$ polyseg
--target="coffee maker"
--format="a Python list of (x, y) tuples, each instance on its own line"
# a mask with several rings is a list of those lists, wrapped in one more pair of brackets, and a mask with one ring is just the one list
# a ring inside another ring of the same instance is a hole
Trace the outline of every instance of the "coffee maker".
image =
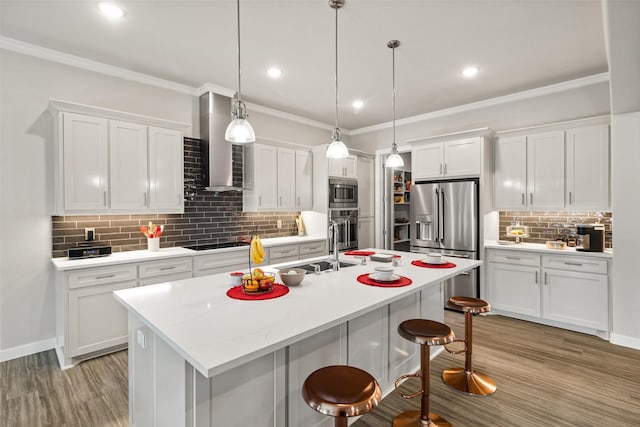
[(605, 228), (604, 224), (585, 224), (583, 225), (577, 225), (578, 243), (576, 249), (577, 251), (596, 252), (604, 252)]

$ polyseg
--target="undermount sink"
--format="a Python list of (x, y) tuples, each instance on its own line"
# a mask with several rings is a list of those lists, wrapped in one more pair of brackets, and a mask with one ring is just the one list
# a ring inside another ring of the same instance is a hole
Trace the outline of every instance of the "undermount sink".
[[(333, 267), (331, 263), (327, 261), (316, 261), (318, 262), (313, 262), (299, 265), (291, 266), (295, 268), (300, 268), (306, 270), (307, 274), (316, 272), (316, 265), (320, 267), (319, 270), (321, 272), (329, 270), (332, 270)], [(359, 264), (341, 261), (339, 263), (340, 268), (344, 268), (354, 266)]]

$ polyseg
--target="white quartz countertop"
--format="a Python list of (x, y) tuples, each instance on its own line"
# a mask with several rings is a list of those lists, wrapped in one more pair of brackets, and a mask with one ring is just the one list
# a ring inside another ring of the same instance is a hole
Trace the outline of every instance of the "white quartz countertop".
[(490, 241), (488, 240), (484, 242), (485, 248), (496, 249), (520, 251), (528, 251), (544, 253), (556, 255), (561, 254), (572, 256), (597, 257), (604, 258), (613, 258), (613, 250), (609, 249), (604, 252), (591, 252), (577, 251), (575, 247), (568, 247), (564, 249), (548, 249), (545, 244), (534, 243), (500, 244), (496, 241)]
[[(248, 250), (248, 246), (240, 246), (230, 248), (214, 249), (202, 251), (197, 251), (180, 247), (164, 248), (157, 251), (140, 250), (136, 251), (116, 252), (108, 256), (95, 258), (79, 259), (69, 259), (68, 257), (52, 258), (52, 262), (55, 268), (60, 271), (94, 267), (107, 266), (119, 264), (163, 259), (188, 256), (244, 250)], [(264, 247), (270, 247), (288, 244), (295, 244), (326, 240), (326, 237), (296, 236), (289, 236), (285, 237), (281, 237), (261, 239)]]
[[(361, 274), (373, 272), (376, 266), (392, 264), (370, 261), (365, 265), (358, 265), (342, 269), (338, 272), (325, 272), (318, 274), (308, 274), (300, 286), (290, 288), (290, 292), (283, 297), (267, 300), (237, 300), (229, 298), (226, 293), (230, 286), (229, 274), (220, 274), (116, 291), (114, 296), (131, 312), (136, 315), (180, 355), (206, 377), (210, 377), (337, 325), (479, 265), (481, 261), (462, 259), (451, 259), (457, 266), (453, 268), (422, 268), (411, 265), (410, 261), (424, 257), (419, 254), (372, 249), (379, 253), (394, 253), (402, 256), (403, 264), (395, 269), (395, 273), (411, 278), (413, 282), (410, 286), (390, 288), (368, 286), (357, 282), (356, 278)], [(341, 260), (359, 262), (357, 257), (341, 255)], [(281, 266), (299, 264), (309, 260), (281, 264)]]

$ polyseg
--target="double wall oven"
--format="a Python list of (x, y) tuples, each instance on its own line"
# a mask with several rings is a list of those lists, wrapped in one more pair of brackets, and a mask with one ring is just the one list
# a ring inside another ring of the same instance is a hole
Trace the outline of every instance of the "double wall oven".
[[(337, 223), (338, 249), (340, 251), (358, 248), (358, 185), (357, 180), (353, 179), (337, 178), (329, 178), (329, 222), (334, 221)], [(331, 253), (333, 250), (333, 235), (329, 234), (329, 246)]]

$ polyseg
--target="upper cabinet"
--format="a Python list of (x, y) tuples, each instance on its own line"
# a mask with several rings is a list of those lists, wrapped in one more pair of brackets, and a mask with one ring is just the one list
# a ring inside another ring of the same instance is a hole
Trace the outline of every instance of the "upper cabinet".
[(357, 156), (351, 155), (342, 159), (328, 159), (328, 165), (329, 170), (328, 175), (331, 177), (341, 177), (352, 178), (357, 179)]
[(374, 160), (368, 157), (360, 156), (357, 159), (358, 200), (359, 216), (362, 217), (370, 217), (374, 216)]
[(245, 184), (248, 188), (243, 195), (244, 211), (289, 211), (310, 209), (312, 205), (312, 193), (313, 177), (311, 152), (260, 144), (253, 144), (245, 148)]
[[(76, 215), (110, 213), (146, 212), (183, 213), (183, 133), (178, 128), (186, 128), (188, 125), (58, 101), (51, 101), (50, 109), (56, 117), (55, 150), (56, 154), (55, 215), (72, 214)], [(157, 123), (174, 127), (166, 128), (149, 125)]]
[(562, 130), (557, 130), (513, 136), (499, 136), (495, 146), (495, 208), (509, 210), (605, 210), (609, 208), (609, 142), (607, 125), (596, 125)]
[(482, 141), (481, 137), (469, 138), (439, 142), (430, 142), (413, 148), (412, 153), (412, 171), (414, 180), (451, 178), (480, 175), (482, 167), (481, 145)]

